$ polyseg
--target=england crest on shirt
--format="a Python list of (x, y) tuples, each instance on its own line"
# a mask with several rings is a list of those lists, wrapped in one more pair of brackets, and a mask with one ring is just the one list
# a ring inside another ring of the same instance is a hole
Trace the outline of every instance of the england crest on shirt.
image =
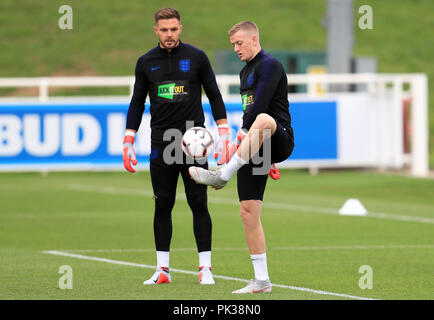
[(182, 59), (184, 60), (179, 60), (179, 67), (182, 72), (186, 72), (190, 71), (190, 59)]

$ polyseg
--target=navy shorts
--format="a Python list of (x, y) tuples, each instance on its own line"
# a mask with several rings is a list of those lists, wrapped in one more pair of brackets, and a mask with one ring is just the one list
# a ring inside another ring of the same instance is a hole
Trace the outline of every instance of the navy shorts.
[[(195, 183), (191, 178), (187, 169), (192, 165), (208, 169), (208, 163), (206, 162), (201, 164), (195, 161), (193, 164), (187, 164), (186, 157), (182, 151), (180, 146), (178, 151), (182, 156), (182, 163), (166, 164), (163, 158), (164, 149), (168, 144), (163, 144), (151, 143), (150, 170), (151, 179), (154, 195), (161, 198), (168, 198), (175, 197), (179, 175), (181, 174), (184, 184), (185, 190), (187, 197), (199, 195), (203, 196), (206, 199), (207, 186)], [(175, 154), (172, 151), (172, 156)]]
[[(292, 153), (294, 146), (294, 137), (292, 128), (285, 128), (276, 121), (277, 127), (275, 132), (270, 139), (271, 150), (268, 148), (269, 153), (264, 155), (264, 150), (267, 151), (267, 147), (262, 146), (256, 156), (257, 160), (255, 162), (255, 156), (246, 164), (240, 168), (237, 173), (237, 186), (239, 198), (240, 201), (247, 200), (260, 200), (262, 201), (268, 177), (268, 173), (271, 164), (281, 162), (287, 159)], [(259, 162), (262, 157), (263, 161)], [(268, 142), (264, 141), (264, 145)]]

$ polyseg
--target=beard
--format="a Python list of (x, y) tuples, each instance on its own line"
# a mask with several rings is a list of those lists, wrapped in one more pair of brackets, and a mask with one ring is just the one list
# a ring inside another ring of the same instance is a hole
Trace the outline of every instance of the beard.
[(165, 48), (166, 49), (172, 49), (176, 47), (179, 43), (179, 38), (178, 40), (172, 39), (162, 41), (160, 38), (160, 43), (161, 47)]

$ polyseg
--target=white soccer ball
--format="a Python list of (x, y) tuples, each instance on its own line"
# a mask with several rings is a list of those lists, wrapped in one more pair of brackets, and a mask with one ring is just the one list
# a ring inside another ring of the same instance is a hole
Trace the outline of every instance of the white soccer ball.
[(213, 138), (211, 134), (207, 129), (200, 127), (192, 127), (185, 132), (182, 138), (182, 142), (181, 143), (183, 152), (189, 157), (198, 160), (206, 158), (212, 152), (214, 143)]

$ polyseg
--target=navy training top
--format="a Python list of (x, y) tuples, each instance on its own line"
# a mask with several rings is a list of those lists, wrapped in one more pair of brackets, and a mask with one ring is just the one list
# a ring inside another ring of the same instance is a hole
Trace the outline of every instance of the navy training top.
[(201, 99), (203, 88), (209, 100), (214, 120), (226, 118), (226, 111), (221, 94), (216, 83), (215, 75), (211, 67), (209, 60), (204, 51), (180, 41), (178, 46), (174, 48), (169, 52), (158, 45), (139, 58), (136, 65), (134, 91), (128, 110), (126, 128), (138, 131), (145, 108), (145, 100), (148, 93), (150, 98), (151, 130), (151, 142), (163, 142), (163, 135), (165, 130), (175, 128), (185, 133), (186, 121), (194, 121), (194, 126), (204, 126), (204, 116)]
[(291, 118), (289, 110), (288, 89), (287, 77), (282, 65), (278, 60), (261, 50), (253, 59), (247, 62), (245, 66), (240, 72), (240, 92), (242, 99), (243, 111), (244, 111), (242, 128), (249, 130), (256, 118), (261, 113), (266, 113), (273, 117), (278, 122), (289, 132), (291, 131)]

